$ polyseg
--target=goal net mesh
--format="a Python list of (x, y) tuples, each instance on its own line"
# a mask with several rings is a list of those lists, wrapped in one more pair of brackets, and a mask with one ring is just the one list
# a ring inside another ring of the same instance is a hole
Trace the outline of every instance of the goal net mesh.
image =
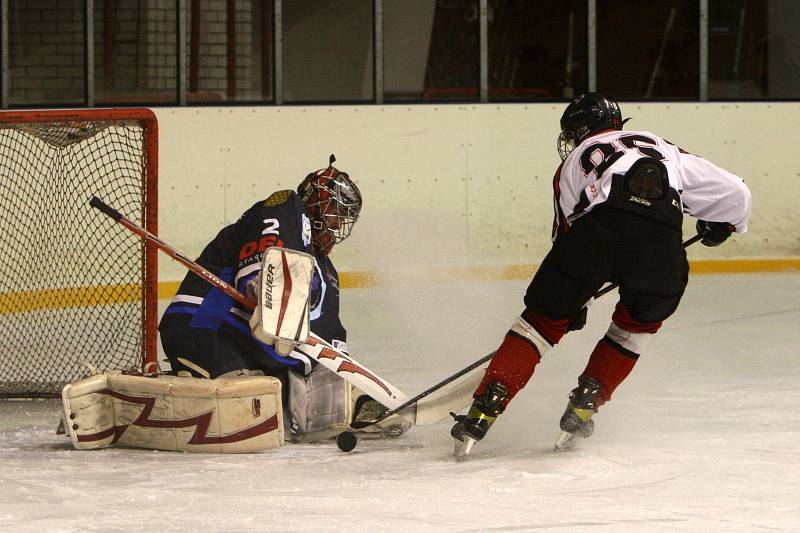
[(143, 227), (147, 211), (148, 130), (141, 121), (94, 118), (80, 121), (51, 119), (46, 122), (5, 122), (0, 113), (0, 297), (0, 396), (58, 396), (63, 385), (87, 375), (87, 365), (99, 370), (141, 368), (146, 348), (145, 291), (147, 281), (145, 247), (140, 239), (88, 205), (94, 194)]

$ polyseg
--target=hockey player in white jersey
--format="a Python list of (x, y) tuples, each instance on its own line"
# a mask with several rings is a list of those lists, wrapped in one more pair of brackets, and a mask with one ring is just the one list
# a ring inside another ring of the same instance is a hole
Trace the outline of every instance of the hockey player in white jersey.
[(581, 328), (586, 318), (586, 305), (605, 282), (619, 283), (619, 298), (606, 335), (597, 343), (560, 420), (561, 434), (556, 445), (559, 450), (572, 446), (575, 437), (590, 437), (594, 428), (592, 417), (633, 369), (652, 337), (678, 306), (687, 283), (689, 267), (681, 241), (683, 212), (697, 218), (696, 228), (706, 246), (719, 246), (734, 232), (745, 233), (751, 210), (751, 194), (741, 178), (647, 131), (622, 131), (625, 122), (617, 103), (597, 93), (586, 93), (571, 101), (562, 116), (558, 148), (562, 161), (553, 180), (555, 216), (552, 235), (553, 245), (530, 284), (524, 299), (525, 309), (510, 327), (474, 395), (474, 403), (466, 415), (458, 416), (451, 433), (456, 441), (456, 455), (464, 455), (479, 441), (518, 392), (527, 384), (540, 360), (568, 331)]

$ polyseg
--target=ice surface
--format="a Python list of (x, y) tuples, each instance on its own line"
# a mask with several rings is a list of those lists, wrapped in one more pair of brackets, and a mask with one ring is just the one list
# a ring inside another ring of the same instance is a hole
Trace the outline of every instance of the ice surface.
[[(597, 339), (604, 333), (616, 298), (612, 292), (591, 308), (589, 327), (568, 337), (544, 358), (529, 386), (522, 391), (465, 463), (452, 460), (448, 421), (415, 429), (396, 440), (363, 441), (348, 455), (333, 444), (293, 445), (259, 455), (202, 455), (119, 449), (79, 452), (54, 433), (59, 407), (55, 401), (0, 402), (0, 531), (26, 532), (219, 531), (477, 532), (498, 531), (800, 531), (800, 273), (785, 274), (693, 276), (682, 306), (654, 340), (632, 374), (598, 415), (595, 435), (567, 454), (551, 452), (566, 398)], [(428, 285), (420, 292), (413, 286), (343, 291), (343, 313), (355, 357), (408, 393), (414, 394), (494, 349), (521, 306), (526, 281)]]

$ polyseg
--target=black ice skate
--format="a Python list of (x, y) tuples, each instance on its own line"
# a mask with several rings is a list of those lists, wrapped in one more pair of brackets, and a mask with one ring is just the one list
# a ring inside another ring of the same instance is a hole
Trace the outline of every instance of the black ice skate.
[(585, 438), (591, 436), (594, 430), (594, 422), (591, 417), (597, 410), (597, 397), (601, 387), (597, 381), (587, 376), (580, 376), (578, 380), (578, 386), (571, 391), (567, 407), (560, 421), (561, 433), (555, 445), (556, 451), (563, 451), (571, 449), (575, 445), (576, 437)]
[(502, 403), (508, 396), (508, 390), (506, 386), (497, 382), (492, 382), (486, 388), (482, 395), (475, 399), (471, 407), (466, 415), (453, 415), (456, 423), (451, 430), (451, 436), (455, 439), (454, 456), (458, 459), (462, 459), (468, 455), (475, 443), (484, 437), (502, 410)]

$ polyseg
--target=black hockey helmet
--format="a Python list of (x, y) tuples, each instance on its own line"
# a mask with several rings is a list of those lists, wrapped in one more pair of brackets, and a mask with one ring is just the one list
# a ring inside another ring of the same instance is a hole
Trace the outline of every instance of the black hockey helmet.
[(560, 120), (561, 131), (558, 140), (558, 152), (563, 162), (569, 153), (588, 136), (596, 132), (609, 129), (622, 129), (624, 123), (619, 105), (614, 101), (609, 99), (603, 95), (595, 92), (589, 92), (581, 95), (572, 100), (565, 110)]
[(331, 154), (328, 167), (308, 174), (298, 187), (296, 191), (305, 205), (311, 221), (312, 239), (316, 248), (327, 255), (334, 245), (346, 239), (350, 234), (355, 223), (359, 216), (362, 205), (362, 196), (357, 186), (347, 173), (341, 171), (334, 167), (335, 157)]

